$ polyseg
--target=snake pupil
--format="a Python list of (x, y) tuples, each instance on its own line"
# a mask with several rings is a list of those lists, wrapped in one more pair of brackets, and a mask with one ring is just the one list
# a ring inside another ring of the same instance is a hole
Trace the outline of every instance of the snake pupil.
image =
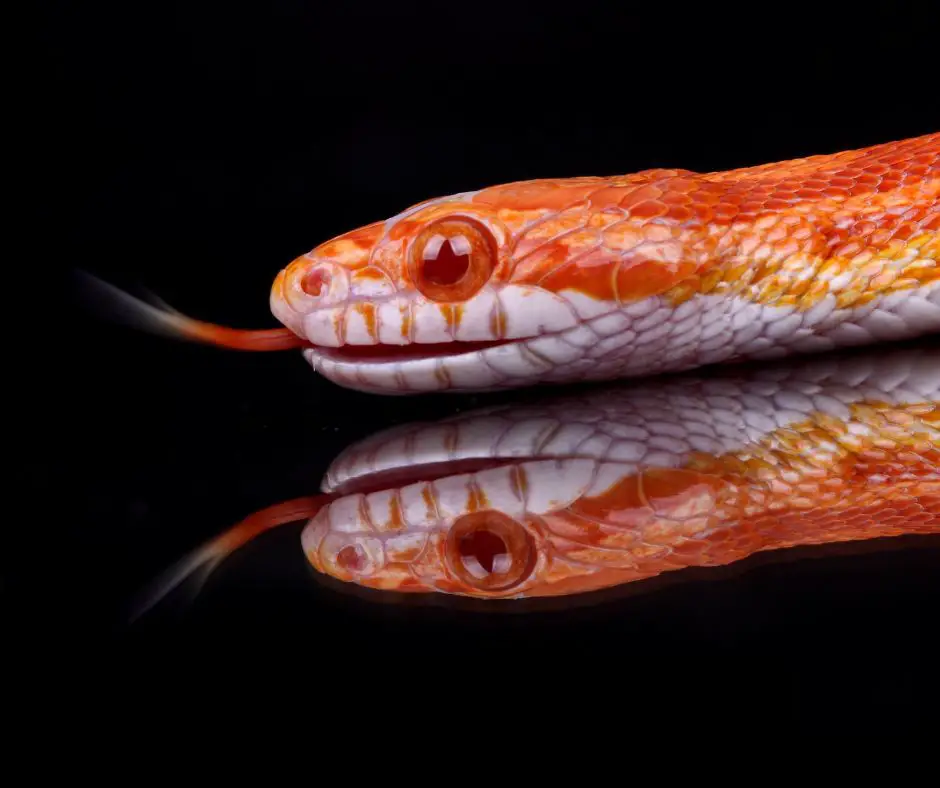
[(456, 519), (449, 530), (446, 545), (446, 555), (454, 577), (465, 586), (480, 591), (501, 593), (516, 588), (531, 576), (536, 567), (538, 553), (534, 538), (522, 524), (499, 510), (489, 509), (466, 513)]
[(510, 558), (508, 549), (503, 539), (490, 531), (483, 529), (478, 529), (461, 538), (459, 545), (460, 556), (466, 559), (474, 559), (487, 574), (491, 574), (495, 572), (505, 571), (505, 567), (501, 566)]
[[(441, 245), (435, 257), (426, 257), (424, 261), (423, 274), (428, 281), (440, 285), (451, 285), (461, 280), (466, 274), (470, 266), (471, 258), (470, 252), (458, 253), (454, 248), (454, 242), (446, 239)], [(459, 239), (465, 242), (460, 246), (469, 246), (465, 239)]]

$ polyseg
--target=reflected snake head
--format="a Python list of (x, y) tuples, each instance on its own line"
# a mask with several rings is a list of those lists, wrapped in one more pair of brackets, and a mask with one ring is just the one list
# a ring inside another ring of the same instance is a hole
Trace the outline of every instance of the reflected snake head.
[(319, 495), (283, 502), (254, 513), (173, 567), (156, 586), (148, 606), (201, 569), (209, 567), (272, 526), (305, 520), (301, 544), (311, 566), (327, 576), (370, 589), (449, 594), (486, 599), (559, 596), (601, 589), (687, 567), (727, 564), (767, 549), (940, 531), (940, 350), (929, 347), (854, 353), (733, 370), (707, 377), (682, 376), (516, 405), (493, 406), (429, 424), (401, 425), (347, 447), (328, 468)]
[(940, 436), (935, 425), (940, 359), (936, 350), (914, 350), (883, 359), (870, 354), (771, 367), (710, 379), (692, 378), (623, 387), (522, 406), (499, 406), (430, 424), (398, 427), (351, 446), (330, 466), (321, 488), (333, 498), (307, 523), (302, 535), (303, 550), (314, 569), (340, 580), (375, 589), (447, 593), (480, 598), (546, 597), (595, 590), (689, 566), (726, 564), (766, 548), (892, 534), (892, 528), (929, 531), (940, 528), (939, 498)]

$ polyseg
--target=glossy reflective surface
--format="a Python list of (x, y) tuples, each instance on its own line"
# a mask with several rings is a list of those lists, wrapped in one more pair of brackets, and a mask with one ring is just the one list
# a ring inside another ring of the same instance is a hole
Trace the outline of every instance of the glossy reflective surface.
[(940, 534), (940, 348), (896, 344), (889, 355), (880, 348), (707, 370), (560, 395), (550, 390), (531, 393), (528, 402), (473, 410), (438, 422), (396, 426), (349, 446), (328, 468), (321, 486), (331, 496), (309, 511), (301, 540), (306, 557), (322, 573), (370, 588), (403, 592), (440, 592), (484, 599), (565, 596), (636, 581), (688, 567), (727, 565), (762, 551), (892, 536)]
[(940, 348), (896, 343), (890, 354), (873, 347), (800, 358), (718, 367), (564, 394), (549, 390), (530, 393), (528, 401), (476, 409), (434, 422), (398, 425), (351, 444), (329, 465), (316, 494), (260, 510), (190, 554), (158, 580), (138, 616), (175, 589), (206, 573), (267, 530), (295, 521), (306, 522), (300, 540), (305, 557), (319, 573), (382, 593), (443, 593), (484, 600), (566, 597), (623, 585), (690, 567), (722, 567), (766, 551), (903, 536), (940, 534)]

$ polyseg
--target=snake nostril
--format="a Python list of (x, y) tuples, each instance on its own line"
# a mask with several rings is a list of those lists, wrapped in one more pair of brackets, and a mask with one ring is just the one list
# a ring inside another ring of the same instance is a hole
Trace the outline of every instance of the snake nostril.
[(331, 280), (331, 276), (329, 272), (320, 267), (316, 267), (304, 275), (301, 281), (301, 289), (308, 295), (312, 297), (319, 297), (329, 291)]
[(348, 276), (342, 267), (330, 261), (313, 260), (305, 256), (294, 261), (286, 270), (283, 287), (283, 296), (292, 310), (302, 315), (306, 315), (323, 308), (339, 305), (348, 297)]
[(337, 565), (346, 570), (356, 572), (362, 571), (368, 561), (360, 547), (353, 545), (348, 545), (340, 550), (336, 558)]
[(362, 536), (351, 537), (344, 533), (327, 533), (317, 549), (317, 559), (327, 573), (347, 580), (372, 576), (381, 571), (385, 563), (384, 547), (382, 541), (374, 537)]

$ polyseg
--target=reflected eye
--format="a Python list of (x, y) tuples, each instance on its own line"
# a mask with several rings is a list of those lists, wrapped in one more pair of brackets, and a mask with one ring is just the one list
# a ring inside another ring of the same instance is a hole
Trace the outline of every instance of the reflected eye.
[(466, 515), (457, 520), (448, 532), (447, 556), (455, 575), (464, 583), (476, 589), (487, 591), (503, 591), (513, 588), (529, 577), (535, 566), (536, 550), (531, 536), (521, 524), (499, 511), (487, 511)]
[(425, 228), (413, 244), (411, 251), (411, 263), (415, 282), (419, 290), (431, 300), (442, 302), (464, 300), (476, 293), (489, 279), (496, 264), (497, 257), (494, 239), (483, 226), (469, 219), (449, 219), (434, 223)]

